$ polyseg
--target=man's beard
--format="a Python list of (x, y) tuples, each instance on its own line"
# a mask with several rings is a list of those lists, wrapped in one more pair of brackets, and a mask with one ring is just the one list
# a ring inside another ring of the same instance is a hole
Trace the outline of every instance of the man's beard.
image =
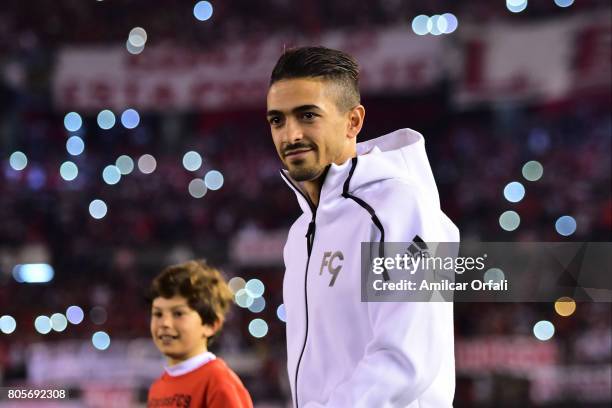
[(295, 180), (299, 182), (310, 181), (316, 179), (323, 173), (325, 166), (316, 165), (318, 156), (316, 146), (303, 142), (299, 142), (292, 145), (286, 146), (283, 153), (284, 157), (289, 152), (300, 149), (311, 149), (311, 153), (315, 154), (314, 163), (308, 159), (313, 159), (312, 157), (308, 157), (296, 160), (289, 159), (289, 162), (284, 163), (289, 172), (290, 176)]
[(320, 176), (325, 168), (320, 168), (316, 166), (310, 166), (306, 167), (298, 166), (292, 166), (288, 167), (289, 171), (289, 175), (295, 180), (299, 182), (308, 181), (314, 180)]

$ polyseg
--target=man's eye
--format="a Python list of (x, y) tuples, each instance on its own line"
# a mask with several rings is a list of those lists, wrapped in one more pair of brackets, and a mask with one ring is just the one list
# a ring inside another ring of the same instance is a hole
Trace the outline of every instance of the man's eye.
[(279, 117), (273, 117), (269, 119), (270, 126), (271, 125), (277, 125), (281, 123), (281, 121)]
[(183, 314), (183, 312), (174, 312), (174, 316), (177, 317), (181, 317)]
[(153, 315), (154, 317), (159, 318), (161, 317), (161, 313), (159, 312), (154, 312)]
[(309, 120), (310, 120), (314, 119), (316, 115), (314, 113), (310, 112), (305, 112), (302, 114), (302, 118)]

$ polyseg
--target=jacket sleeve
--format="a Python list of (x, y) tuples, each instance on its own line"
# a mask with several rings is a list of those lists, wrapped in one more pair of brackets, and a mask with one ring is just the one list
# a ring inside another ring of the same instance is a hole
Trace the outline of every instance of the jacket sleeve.
[[(306, 403), (303, 408), (328, 407), (404, 407), (417, 400), (436, 381), (436, 389), (442, 393), (438, 407), (451, 406), (454, 393), (454, 351), (452, 303), (440, 302), (369, 302), (367, 306), (369, 323), (372, 329), (373, 336), (351, 377), (334, 390), (326, 404)], [(426, 242), (459, 242), (459, 236), (456, 228), (439, 208), (407, 186), (395, 186), (379, 207), (387, 242), (410, 242), (417, 234)], [(446, 370), (444, 375), (439, 375), (442, 370)]]

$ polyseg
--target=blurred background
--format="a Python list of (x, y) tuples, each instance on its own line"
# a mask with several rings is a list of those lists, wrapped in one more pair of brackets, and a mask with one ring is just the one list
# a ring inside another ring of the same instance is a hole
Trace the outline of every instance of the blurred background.
[[(290, 400), (285, 364), (282, 247), (290, 224), (300, 212), (294, 196), (278, 175), (280, 167), (265, 118), (265, 98), (270, 71), (285, 47), (320, 44), (352, 53), (362, 65), (362, 95), (367, 114), (361, 141), (407, 126), (423, 133), (445, 211), (459, 227), (464, 241), (610, 241), (612, 228), (611, 167), (611, 5), (609, 0), (428, 0), (253, 0), (249, 1), (3, 0), (0, 6), (0, 387), (56, 387), (70, 390), (70, 402), (0, 401), (0, 406), (145, 407), (148, 385), (161, 374), (163, 360), (149, 339), (149, 309), (142, 296), (152, 277), (168, 264), (201, 257), (222, 269), (236, 295), (236, 304), (213, 350), (235, 369), (251, 393), (256, 407), (288, 407)], [(611, 311), (609, 303), (579, 303), (567, 298), (555, 303), (455, 304), (457, 383), (455, 407), (608, 407), (612, 399), (612, 362)]]

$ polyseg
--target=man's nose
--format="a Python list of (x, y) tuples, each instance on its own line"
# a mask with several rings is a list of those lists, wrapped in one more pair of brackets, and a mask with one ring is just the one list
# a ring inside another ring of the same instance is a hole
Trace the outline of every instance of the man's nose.
[(303, 132), (302, 128), (295, 120), (291, 119), (287, 119), (284, 129), (284, 133), (283, 137), (285, 142), (290, 145), (302, 140), (303, 136)]

